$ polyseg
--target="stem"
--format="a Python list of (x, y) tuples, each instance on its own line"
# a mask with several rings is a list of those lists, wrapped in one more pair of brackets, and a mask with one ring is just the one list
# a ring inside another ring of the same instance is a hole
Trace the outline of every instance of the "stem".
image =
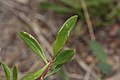
[(91, 39), (91, 40), (95, 40), (95, 37), (92, 25), (89, 14), (87, 8), (87, 6), (85, 0), (80, 0), (81, 2), (81, 3), (84, 13), (88, 27)]
[(36, 80), (44, 80), (45, 77), (50, 70), (52, 65), (53, 65), (54, 61), (53, 59), (52, 61), (50, 61), (48, 66), (44, 72), (41, 76), (41, 77)]

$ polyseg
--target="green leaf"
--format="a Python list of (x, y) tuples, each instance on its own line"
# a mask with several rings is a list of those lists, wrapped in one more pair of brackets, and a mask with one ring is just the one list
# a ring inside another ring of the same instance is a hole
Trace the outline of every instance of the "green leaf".
[(10, 69), (7, 64), (6, 64), (2, 62), (3, 63), (1, 63), (4, 69), (6, 77), (6, 80), (11, 80), (11, 73)]
[(55, 41), (53, 49), (54, 51), (54, 52), (55, 57), (58, 53), (63, 47), (67, 39), (74, 27), (76, 23), (78, 16), (76, 15), (74, 16), (73, 16), (66, 21), (63, 25), (59, 31)]
[(63, 64), (71, 60), (71, 59), (74, 55), (76, 51), (77, 50), (72, 49), (70, 50), (65, 50), (61, 52), (59, 52), (61, 53), (57, 55), (55, 59), (54, 65)]
[(90, 47), (98, 58), (101, 62), (106, 62), (107, 58), (107, 55), (104, 51), (104, 50), (100, 44), (96, 41), (90, 41), (89, 43)]
[(71, 9), (67, 7), (62, 6), (57, 4), (57, 5), (53, 3), (46, 2), (42, 2), (41, 4), (40, 2), (40, 8), (52, 10), (56, 12), (63, 13), (68, 13), (72, 12), (72, 9)]
[(22, 80), (35, 80), (39, 78), (44, 72), (48, 66), (49, 64), (49, 63), (45, 65), (42, 69), (38, 71), (27, 75), (22, 78)]
[(101, 70), (103, 74), (108, 75), (110, 75), (112, 72), (112, 66), (107, 63), (103, 62), (100, 62), (98, 65), (98, 66)]
[(19, 36), (24, 40), (35, 53), (37, 53), (38, 56), (42, 58), (42, 59), (45, 63), (49, 63), (48, 62), (42, 49), (39, 43), (38, 42), (33, 36), (26, 32), (19, 32)]
[(64, 70), (62, 69), (61, 68), (58, 72), (58, 74), (61, 80), (69, 80), (69, 77), (66, 75)]
[(56, 65), (52, 67), (52, 70), (45, 76), (47, 77), (51, 75), (56, 73), (56, 72), (60, 70), (63, 64), (58, 64), (60, 65)]
[(75, 9), (81, 9), (80, 1), (78, 0), (62, 0), (60, 1), (67, 5), (73, 7)]
[(18, 80), (18, 70), (17, 66), (14, 66), (13, 71), (13, 80)]

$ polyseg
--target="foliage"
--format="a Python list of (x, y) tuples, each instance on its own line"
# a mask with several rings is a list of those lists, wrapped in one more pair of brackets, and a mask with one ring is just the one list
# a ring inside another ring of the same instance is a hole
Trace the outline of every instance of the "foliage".
[[(117, 5), (115, 0), (85, 0), (87, 5), (91, 21), (93, 24), (93, 26), (103, 26), (112, 24), (117, 18), (119, 21), (120, 17), (120, 10), (119, 5)], [(85, 21), (85, 19), (82, 7), (83, 6), (79, 5), (83, 3), (80, 3), (80, 0), (59, 0), (58, 3), (57, 3), (50, 1), (48, 2), (44, 2), (40, 3), (40, 8), (48, 10), (51, 10), (55, 12), (61, 13), (65, 15), (66, 14), (78, 14), (83, 24)], [(99, 62), (98, 66), (104, 74), (106, 74), (110, 73), (112, 69), (111, 68), (111, 64), (110, 66), (107, 62), (107, 55), (101, 45), (96, 41), (90, 40), (92, 41), (89, 41), (90, 48), (91, 48), (96, 56), (100, 62)], [(64, 10), (67, 9), (66, 12), (61, 10)], [(53, 9), (56, 8), (57, 8), (57, 10)], [(59, 8), (56, 7), (60, 6), (59, 7)], [(55, 6), (50, 6), (53, 5)], [(47, 5), (44, 5), (45, 4)], [(109, 69), (106, 69), (107, 68)]]
[[(41, 69), (35, 72), (29, 74), (23, 77), (22, 80), (34, 80), (38, 79), (42, 80), (51, 75), (57, 72), (62, 66), (63, 65), (67, 62), (71, 60), (71, 59), (74, 55), (76, 51), (74, 50), (76, 49), (72, 49), (64, 50), (62, 49), (64, 46), (67, 39), (70, 34), (76, 23), (77, 19), (78, 16), (77, 15), (73, 16), (66, 21), (61, 28), (58, 33), (57, 37), (55, 41), (53, 51), (54, 49), (54, 59), (53, 57), (52, 61), (48, 61), (43, 50), (42, 49), (40, 44), (39, 43), (33, 36), (26, 32), (21, 31), (20, 33), (19, 31), (19, 35), (26, 43), (45, 63), (45, 66)], [(13, 72), (13, 78), (11, 72), (8, 66), (7, 65), (7, 64), (1, 62), (2, 65), (4, 69), (6, 76), (6, 80), (17, 80), (18, 78), (18, 71), (16, 66), (14, 67)]]
[[(119, 6), (115, 0), (86, 0), (86, 2), (88, 9), (90, 17), (93, 23), (93, 26), (107, 26), (111, 24), (116, 21), (116, 18), (120, 20), (120, 13), (119, 15), (120, 11)], [(41, 2), (40, 4), (40, 8), (48, 10), (51, 10), (55, 12), (61, 13), (65, 15), (66, 14), (78, 14), (83, 23), (85, 22), (85, 19), (82, 7), (80, 4), (81, 4), (80, 1), (81, 0), (58, 0), (57, 3), (51, 1), (47, 2)]]
[(89, 42), (90, 47), (93, 51), (95, 55), (96, 55), (100, 62), (99, 64), (98, 62), (98, 66), (101, 70), (103, 74), (104, 73), (106, 75), (108, 75), (112, 73), (112, 69), (111, 64), (110, 66), (107, 62), (107, 55), (102, 47), (98, 42), (94, 40), (93, 42), (93, 40)]
[[(13, 77), (9, 67), (8, 66), (8, 65), (2, 62), (0, 62), (0, 63), (4, 69), (5, 74), (6, 76), (6, 80), (17, 80), (18, 78), (18, 71), (16, 65), (13, 69)], [(1, 76), (0, 79), (1, 80)]]
[(55, 41), (53, 49), (54, 51), (55, 57), (63, 47), (67, 39), (75, 25), (77, 18), (77, 16), (74, 16), (72, 17), (65, 22), (59, 31)]
[(46, 63), (48, 63), (44, 53), (40, 45), (36, 39), (31, 35), (25, 32), (19, 32), (20, 37), (29, 45), (31, 49), (33, 49), (34, 52)]
[(101, 62), (105, 62), (107, 59), (107, 55), (101, 45), (96, 41), (90, 41), (89, 43), (91, 48), (93, 51), (96, 56), (97, 54), (97, 56)]

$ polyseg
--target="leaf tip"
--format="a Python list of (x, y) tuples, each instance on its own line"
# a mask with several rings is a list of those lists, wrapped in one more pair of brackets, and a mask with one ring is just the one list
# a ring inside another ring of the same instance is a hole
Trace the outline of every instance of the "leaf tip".
[(77, 19), (78, 17), (78, 15), (75, 15), (70, 18), (74, 18)]
[(27, 34), (27, 33), (23, 31), (19, 31), (18, 33), (21, 37), (22, 34)]

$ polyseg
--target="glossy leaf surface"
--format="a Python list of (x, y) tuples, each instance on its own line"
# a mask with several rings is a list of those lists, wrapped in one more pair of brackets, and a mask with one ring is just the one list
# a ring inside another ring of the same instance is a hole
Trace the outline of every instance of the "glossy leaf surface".
[(13, 69), (13, 80), (18, 80), (18, 68), (15, 66)]
[(48, 63), (44, 53), (39, 43), (38, 42), (33, 36), (26, 32), (19, 32), (20, 37), (24, 40), (35, 53), (37, 53), (38, 56), (42, 58), (42, 61), (43, 59), (45, 63)]
[(56, 56), (61, 49), (62, 49), (65, 44), (65, 42), (66, 42), (68, 37), (73, 29), (76, 23), (77, 19), (78, 16), (76, 15), (71, 17), (63, 24), (63, 25), (59, 31), (55, 41), (53, 49), (55, 56)]
[(74, 55), (76, 51), (77, 50), (72, 49), (70, 50), (65, 50), (61, 52), (56, 56), (55, 60), (54, 65), (63, 64), (71, 60), (71, 59)]
[(3, 63), (1, 63), (4, 69), (6, 77), (6, 80), (11, 80), (11, 73), (10, 69), (7, 64)]

